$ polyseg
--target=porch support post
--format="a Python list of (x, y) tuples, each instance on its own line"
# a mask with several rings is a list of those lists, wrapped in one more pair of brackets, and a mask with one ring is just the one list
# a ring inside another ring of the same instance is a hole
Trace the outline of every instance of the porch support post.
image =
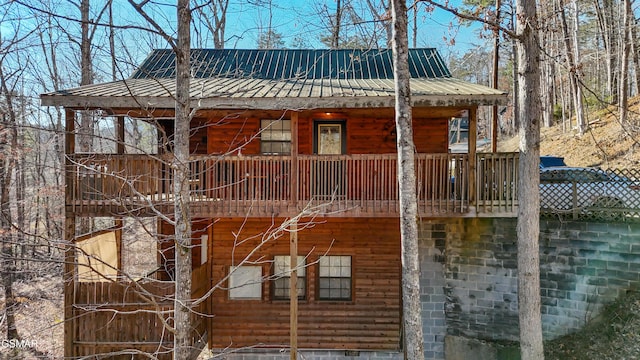
[[(500, 34), (499, 28), (494, 28), (494, 39), (492, 79), (492, 86), (494, 89), (498, 89), (498, 84), (499, 56)], [(493, 104), (492, 109), (491, 138), (491, 149), (492, 153), (497, 153), (498, 133), (498, 105)], [(496, 0), (495, 3), (496, 15), (495, 19), (496, 23), (500, 23), (500, 16), (501, 0)]]
[[(123, 274), (123, 264), (122, 260), (123, 258), (123, 244), (122, 239), (124, 222), (122, 217), (116, 217), (115, 222), (116, 230), (117, 260), (118, 273), (119, 277)], [(125, 135), (124, 116), (117, 116), (116, 121), (116, 150), (117, 154), (124, 154), (126, 150), (125, 145)]]
[(298, 153), (299, 149), (298, 134), (298, 117), (299, 113), (294, 110), (291, 114), (291, 135), (292, 139), (291, 148), (291, 169), (290, 188), (290, 192), (291, 202), (294, 209), (297, 210), (298, 194)]
[(297, 337), (298, 315), (297, 272), (298, 241), (297, 226), (297, 220), (293, 220), (290, 226), (290, 267), (291, 271), (290, 276), (290, 360), (297, 360)]
[(122, 216), (117, 216), (114, 221), (116, 230), (115, 231), (116, 242), (117, 254), (117, 261), (118, 279), (122, 278), (123, 274), (123, 240), (122, 242), (124, 222)]
[(468, 141), (469, 169), (469, 202), (470, 206), (476, 207), (476, 200), (477, 178), (476, 174), (477, 168), (477, 158), (476, 154), (477, 142), (477, 107), (474, 106), (468, 109), (469, 122)]
[(117, 154), (124, 154), (125, 152), (125, 135), (124, 116), (118, 116), (116, 120), (116, 133), (117, 139), (116, 150)]
[(64, 265), (64, 352), (65, 358), (75, 358), (76, 354), (74, 349), (75, 333), (75, 322), (73, 314), (73, 306), (75, 299), (75, 277), (76, 273), (75, 264), (75, 246), (74, 246), (76, 222), (74, 211), (70, 208), (72, 195), (74, 176), (73, 165), (67, 155), (72, 155), (75, 151), (75, 113), (73, 110), (65, 109), (65, 144), (64, 173), (66, 185), (64, 237), (65, 242), (64, 253), (65, 260)]

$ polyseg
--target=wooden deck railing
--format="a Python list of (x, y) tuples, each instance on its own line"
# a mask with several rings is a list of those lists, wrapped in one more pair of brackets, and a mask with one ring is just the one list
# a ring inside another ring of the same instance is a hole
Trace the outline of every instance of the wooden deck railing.
[(518, 163), (519, 157), (517, 153), (482, 153), (477, 155), (477, 188), (476, 192), (477, 196), (477, 211), (481, 214), (515, 214), (517, 210), (517, 195)]
[[(290, 216), (304, 209), (312, 208), (327, 214), (341, 214), (345, 216), (393, 216), (399, 213), (399, 199), (397, 179), (397, 156), (392, 154), (323, 155), (298, 155), (295, 162), (291, 156), (194, 156), (189, 163), (190, 172), (191, 208), (195, 216), (270, 216), (275, 215)], [(74, 182), (69, 184), (67, 203), (77, 213), (138, 211), (152, 205), (163, 211), (171, 210), (172, 190), (172, 173), (170, 165), (159, 157), (136, 155), (73, 155), (70, 159)], [(516, 205), (515, 192), (517, 154), (478, 154), (476, 199), (471, 198), (469, 175), (469, 160), (467, 154), (416, 154), (416, 161), (418, 205), (421, 216), (444, 216), (469, 214), (476, 201), (478, 212), (495, 213), (513, 212)]]

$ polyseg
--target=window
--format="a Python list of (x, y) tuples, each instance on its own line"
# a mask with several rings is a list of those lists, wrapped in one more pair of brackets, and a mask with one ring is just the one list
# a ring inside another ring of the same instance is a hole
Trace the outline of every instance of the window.
[(320, 300), (351, 300), (352, 283), (351, 256), (324, 256), (319, 259), (319, 294), (318, 296)]
[(341, 120), (339, 121), (326, 121), (314, 120), (314, 128), (313, 147), (314, 153), (321, 155), (337, 155), (346, 153), (346, 122)]
[(262, 296), (262, 267), (258, 266), (231, 266), (229, 270), (230, 271), (229, 284), (229, 298), (237, 300), (261, 300)]
[(291, 120), (287, 119), (279, 119), (275, 120), (267, 119), (261, 119), (261, 154), (287, 155), (291, 153)]
[[(274, 271), (272, 285), (272, 295), (274, 300), (290, 300), (290, 276), (291, 272), (290, 265), (290, 256), (274, 256)], [(305, 299), (306, 289), (306, 285), (305, 256), (297, 256), (297, 289), (298, 299)]]

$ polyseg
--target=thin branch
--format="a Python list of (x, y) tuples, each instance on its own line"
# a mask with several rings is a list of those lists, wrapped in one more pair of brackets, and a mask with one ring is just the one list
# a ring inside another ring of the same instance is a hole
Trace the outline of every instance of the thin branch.
[(514, 39), (520, 39), (521, 37), (512, 30), (505, 27), (498, 23), (480, 17), (467, 14), (460, 11), (456, 9), (436, 2), (431, 0), (418, 0), (415, 2), (423, 2), (429, 4), (454, 15), (459, 18), (471, 21), (475, 21), (483, 23), (495, 29), (498, 29), (510, 37)]

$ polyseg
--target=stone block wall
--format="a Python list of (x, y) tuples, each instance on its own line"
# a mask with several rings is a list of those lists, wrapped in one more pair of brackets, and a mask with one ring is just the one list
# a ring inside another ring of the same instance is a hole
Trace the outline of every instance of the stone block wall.
[(444, 264), (445, 245), (447, 240), (447, 224), (435, 221), (421, 221), (419, 229), (419, 245), (421, 269), (420, 285), (422, 308), (422, 315), (425, 359), (444, 359), (444, 347), (446, 332), (445, 312), (444, 308), (446, 299), (444, 291), (445, 287)]
[(450, 225), (450, 232), (456, 232), (446, 244), (445, 255), (445, 280), (447, 331), (448, 335), (465, 336), (493, 340), (518, 340), (517, 285), (516, 232), (514, 219), (475, 219), (457, 220)]
[[(423, 310), (423, 325), (425, 329), (425, 349), (440, 349), (443, 329), (435, 311), (444, 311), (445, 319), (444, 334), (452, 336), (461, 336), (485, 340), (518, 340), (517, 287), (517, 251), (516, 218), (477, 218), (473, 219), (421, 220), (421, 243)], [(613, 300), (626, 291), (640, 287), (640, 224), (594, 223), (580, 221), (564, 222), (552, 220), (541, 220), (540, 237), (542, 313), (545, 339), (554, 338), (576, 330), (597, 314), (602, 305)], [(438, 351), (427, 358), (444, 359)], [(442, 308), (437, 302), (443, 294), (445, 298)], [(434, 332), (439, 333), (437, 337), (430, 336)]]
[(540, 233), (541, 257), (541, 283), (543, 330), (547, 338), (554, 338), (580, 328), (587, 321), (597, 315), (602, 305), (611, 302), (630, 289), (637, 289), (640, 285), (640, 224), (580, 222), (547, 221), (541, 221)]

